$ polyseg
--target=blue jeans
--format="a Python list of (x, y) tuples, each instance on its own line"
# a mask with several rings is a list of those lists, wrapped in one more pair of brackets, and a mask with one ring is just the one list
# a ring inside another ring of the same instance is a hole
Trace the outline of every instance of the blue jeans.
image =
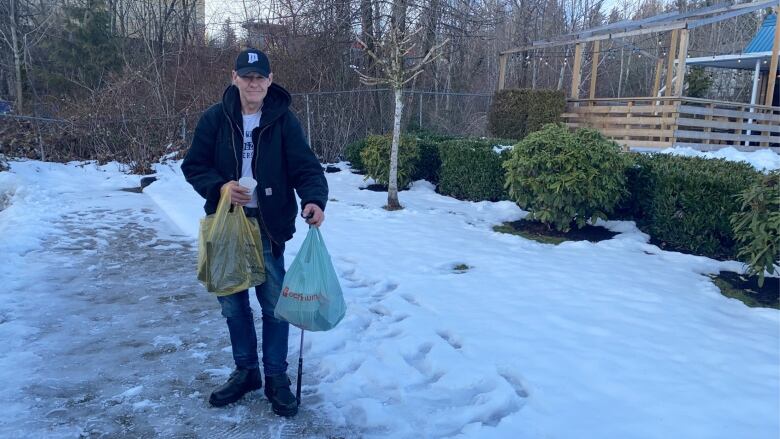
[[(289, 323), (274, 317), (274, 310), (279, 298), (285, 273), (283, 251), (278, 258), (273, 256), (271, 243), (263, 233), (263, 254), (267, 280), (254, 288), (262, 313), (262, 355), (264, 375), (286, 374), (288, 364), (286, 360), (288, 351)], [(252, 311), (250, 307), (248, 289), (231, 295), (218, 297), (222, 310), (222, 315), (226, 318), (230, 336), (233, 357), (237, 368), (259, 368), (257, 348), (257, 339)]]

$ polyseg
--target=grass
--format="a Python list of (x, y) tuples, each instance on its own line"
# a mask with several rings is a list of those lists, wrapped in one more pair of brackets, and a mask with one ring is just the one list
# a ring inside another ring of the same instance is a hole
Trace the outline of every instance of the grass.
[[(773, 280), (773, 285), (766, 285), (759, 292), (748, 286), (737, 287), (733, 283), (733, 281), (727, 280), (736, 277), (734, 276), (724, 277), (723, 272), (719, 275), (709, 275), (713, 282), (720, 290), (722, 295), (739, 300), (749, 307), (760, 307), (771, 308), (780, 310), (780, 299), (777, 294), (777, 282)], [(769, 283), (771, 278), (767, 278)], [(775, 294), (771, 293), (775, 290)]]
[(452, 269), (453, 269), (454, 272), (459, 273), (464, 273), (470, 269), (473, 268), (466, 264), (460, 263), (461, 264), (454, 265)]
[(546, 225), (536, 221), (518, 220), (520, 221), (508, 222), (493, 227), (493, 230), (500, 233), (505, 233), (517, 235), (540, 243), (556, 245), (566, 241), (577, 241), (586, 240), (592, 242), (598, 242), (604, 240), (610, 239), (618, 234), (599, 226), (587, 225), (581, 229), (574, 227), (565, 233), (549, 229)]
[(517, 229), (509, 223), (505, 223), (503, 224), (494, 226), (493, 230), (500, 233), (504, 233), (516, 235), (531, 240), (542, 243), (556, 245), (568, 240), (561, 237), (548, 236)]

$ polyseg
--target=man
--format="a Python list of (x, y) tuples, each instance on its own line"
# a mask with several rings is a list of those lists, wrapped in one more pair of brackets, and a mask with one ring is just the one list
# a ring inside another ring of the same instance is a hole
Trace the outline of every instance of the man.
[[(293, 189), (299, 195), (304, 216), (309, 224), (319, 227), (323, 222), (328, 189), (321, 165), (309, 147), (297, 118), (289, 109), (291, 98), (286, 90), (274, 83), (269, 60), (262, 51), (247, 48), (238, 55), (232, 75), (232, 85), (225, 90), (221, 102), (210, 107), (201, 117), (196, 128), (192, 144), (181, 167), (186, 179), (206, 201), (204, 207), (207, 215), (215, 212), (221, 192), (225, 191), (234, 205), (243, 206), (247, 215), (257, 218), (261, 228), (266, 277), (266, 282), (254, 288), (262, 313), (262, 362), (266, 385), (264, 392), (277, 415), (294, 416), (298, 410), (287, 373), (287, 361), (289, 324), (274, 317), (274, 309), (279, 297), (285, 272), (283, 255), (285, 243), (293, 236), (295, 217), (298, 210)], [(257, 350), (257, 338), (247, 290), (218, 298), (228, 327), (236, 369), (225, 384), (213, 391), (209, 400), (213, 406), (222, 406), (235, 402), (248, 392), (262, 387)], [(259, 183), (252, 193), (237, 184), (240, 177), (252, 177)]]

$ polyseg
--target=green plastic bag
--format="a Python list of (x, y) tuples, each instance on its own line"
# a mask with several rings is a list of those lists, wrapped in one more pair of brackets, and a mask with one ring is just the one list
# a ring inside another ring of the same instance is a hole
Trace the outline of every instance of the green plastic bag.
[(199, 233), (198, 278), (208, 291), (220, 296), (230, 295), (265, 282), (265, 269), (263, 257), (263, 248), (258, 224), (255, 218), (247, 218), (243, 209), (239, 205), (232, 209), (228, 194), (223, 190), (216, 212), (201, 219)]
[(275, 316), (307, 331), (326, 331), (331, 329), (339, 323), (345, 315), (346, 307), (341, 288), (329, 254), (326, 248), (318, 227), (311, 227), (297, 255), (286, 274), (283, 283), (283, 289), (275, 309)]

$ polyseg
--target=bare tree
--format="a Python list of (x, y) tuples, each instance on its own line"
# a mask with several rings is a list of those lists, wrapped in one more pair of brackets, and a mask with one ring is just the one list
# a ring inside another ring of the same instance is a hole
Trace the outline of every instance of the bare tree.
[(0, 1), (0, 40), (4, 43), (4, 48), (10, 51), (10, 55), (13, 71), (11, 91), (15, 98), (16, 112), (24, 112), (25, 103), (24, 94), (24, 79), (23, 70), (30, 67), (25, 55), (37, 44), (48, 29), (50, 23), (51, 13), (46, 10), (45, 5), (29, 1), (17, 0)]
[[(366, 74), (356, 70), (362, 82), (367, 85), (378, 85), (383, 84), (391, 86), (394, 93), (395, 103), (388, 189), (388, 199), (386, 209), (391, 210), (397, 210), (402, 208), (398, 199), (398, 154), (403, 108), (402, 91), (404, 86), (422, 73), (424, 66), (434, 61), (440, 54), (442, 47), (449, 41), (447, 40), (431, 47), (422, 58), (416, 61), (407, 59), (416, 46), (414, 42), (415, 32), (406, 32), (406, 1), (394, 3), (393, 8), (394, 19), (389, 31), (382, 41), (377, 42), (375, 51), (366, 50), (366, 54), (373, 59), (378, 69), (377, 76)], [(367, 49), (368, 45), (361, 40), (361, 44)]]

